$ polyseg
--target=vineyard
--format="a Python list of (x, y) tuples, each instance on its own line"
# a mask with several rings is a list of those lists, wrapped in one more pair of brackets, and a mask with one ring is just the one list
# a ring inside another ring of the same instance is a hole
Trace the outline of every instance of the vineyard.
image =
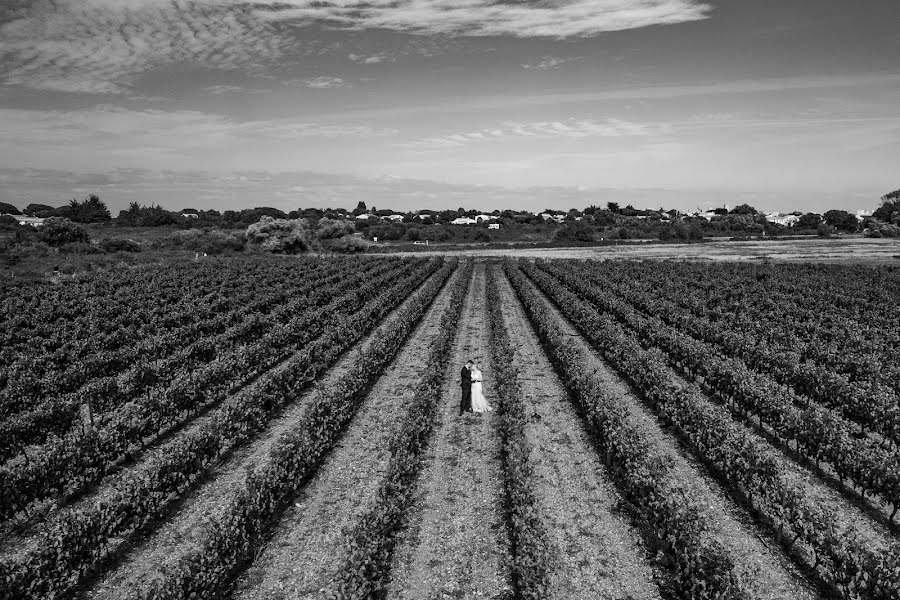
[[(477, 598), (498, 600), (639, 599), (899, 599), (900, 587), (900, 270), (894, 267), (854, 265), (363, 257), (247, 257), (139, 265), (52, 283), (3, 288), (0, 304), (0, 598), (173, 599), (403, 599)], [(459, 416), (459, 370), (471, 358), (483, 370), (490, 413)]]

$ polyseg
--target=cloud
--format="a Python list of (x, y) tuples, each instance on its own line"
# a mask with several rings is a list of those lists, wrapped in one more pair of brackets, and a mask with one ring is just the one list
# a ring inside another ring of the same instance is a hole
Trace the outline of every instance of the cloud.
[(57, 91), (109, 94), (126, 93), (139, 75), (159, 66), (175, 63), (186, 63), (225, 69), (241, 69), (280, 56), (290, 41), (279, 35), (271, 24), (257, 17), (245, 6), (231, 5), (230, 0), (210, 2), (190, 2), (183, 0), (57, 0), (53, 2), (37, 2), (0, 26), (0, 56), (4, 57), (0, 72), (0, 79), (3, 83)]
[(213, 85), (203, 88), (203, 90), (211, 94), (218, 95), (234, 93), (241, 93), (256, 94), (267, 93), (271, 91), (266, 89), (245, 88), (240, 86), (230, 85)]
[(567, 63), (581, 60), (584, 57), (576, 57), (562, 58), (549, 56), (547, 57), (543, 57), (538, 63), (522, 64), (522, 68), (532, 70), (548, 70), (555, 69), (564, 64)]
[(670, 126), (664, 123), (644, 124), (617, 119), (609, 119), (602, 121), (587, 119), (569, 119), (564, 121), (506, 122), (499, 127), (423, 139), (412, 143), (414, 147), (429, 148), (445, 148), (460, 147), (468, 144), (487, 141), (529, 138), (533, 139), (646, 136), (661, 135), (670, 132)]
[(284, 83), (290, 85), (297, 85), (310, 88), (319, 89), (325, 89), (339, 87), (350, 87), (342, 78), (333, 76), (319, 76), (314, 78), (294, 79), (285, 81)]
[(302, 22), (323, 21), (336, 27), (352, 30), (385, 29), (422, 34), (443, 34), (467, 36), (498, 36), (562, 38), (592, 36), (603, 32), (625, 30), (655, 25), (674, 24), (705, 19), (712, 7), (695, 0), (558, 0), (522, 2), (505, 2), (498, 0), (333, 0), (327, 3), (316, 0), (254, 0), (257, 5), (270, 5), (259, 13), (267, 19)]
[[(711, 8), (698, 0), (537, 0), (511, 3), (500, 0), (239, 0), (47, 0), (0, 10), (0, 79), (2, 83), (40, 89), (97, 94), (126, 94), (142, 73), (170, 64), (183, 63), (221, 69), (259, 70), (259, 66), (283, 56), (291, 49), (316, 41), (303, 39), (293, 27), (314, 24), (351, 31), (374, 29), (419, 34), (569, 38), (655, 25), (682, 23), (706, 18)], [(378, 51), (351, 55), (351, 59), (368, 65), (391, 59)]]

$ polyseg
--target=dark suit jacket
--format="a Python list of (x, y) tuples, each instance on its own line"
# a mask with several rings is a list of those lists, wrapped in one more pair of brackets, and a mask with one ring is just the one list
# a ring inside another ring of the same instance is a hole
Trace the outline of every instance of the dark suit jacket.
[(471, 372), (467, 367), (463, 367), (460, 374), (460, 384), (462, 388), (467, 386), (471, 387)]

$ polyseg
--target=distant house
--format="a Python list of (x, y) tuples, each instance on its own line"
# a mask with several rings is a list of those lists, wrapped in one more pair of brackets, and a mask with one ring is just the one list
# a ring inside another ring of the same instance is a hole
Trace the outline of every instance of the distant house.
[(357, 215), (355, 218), (358, 220), (368, 219), (373, 216), (373, 215), (366, 213), (362, 213), (364, 214)]
[(500, 224), (498, 223), (492, 223), (488, 225), (488, 229), (500, 230)]
[(199, 214), (196, 213), (184, 212), (180, 214), (182, 215), (180, 216), (187, 218), (195, 218), (195, 219), (199, 218)]
[(43, 224), (44, 220), (43, 218), (27, 216), (23, 215), (18, 215), (2, 214), (1, 216), (8, 216), (13, 218), (17, 221), (19, 225), (30, 225), (34, 227), (39, 226)]
[(765, 215), (766, 221), (787, 227), (792, 227), (799, 221), (800, 217), (796, 215), (782, 215), (778, 213), (773, 213)]
[(450, 224), (455, 225), (468, 225), (477, 224), (478, 222), (477, 220), (466, 217), (460, 217), (450, 222)]
[(482, 222), (494, 220), (497, 220), (498, 217), (491, 215), (484, 214), (480, 214), (475, 216), (475, 218), (477, 222)]
[(383, 218), (383, 219), (395, 222), (400, 222), (404, 219), (404, 215), (398, 214), (392, 214), (381, 218)]
[(558, 223), (562, 222), (566, 218), (562, 215), (556, 215), (548, 213), (543, 213), (540, 215), (545, 221), (552, 220)]

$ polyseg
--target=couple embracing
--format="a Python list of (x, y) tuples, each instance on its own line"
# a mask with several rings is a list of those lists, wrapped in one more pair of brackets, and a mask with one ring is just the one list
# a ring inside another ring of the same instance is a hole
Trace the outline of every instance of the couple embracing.
[(461, 417), (465, 412), (482, 413), (493, 410), (487, 402), (482, 390), (483, 382), (482, 372), (478, 368), (478, 367), (472, 360), (468, 360), (465, 364), (461, 371), (460, 382), (462, 393), (459, 414)]

